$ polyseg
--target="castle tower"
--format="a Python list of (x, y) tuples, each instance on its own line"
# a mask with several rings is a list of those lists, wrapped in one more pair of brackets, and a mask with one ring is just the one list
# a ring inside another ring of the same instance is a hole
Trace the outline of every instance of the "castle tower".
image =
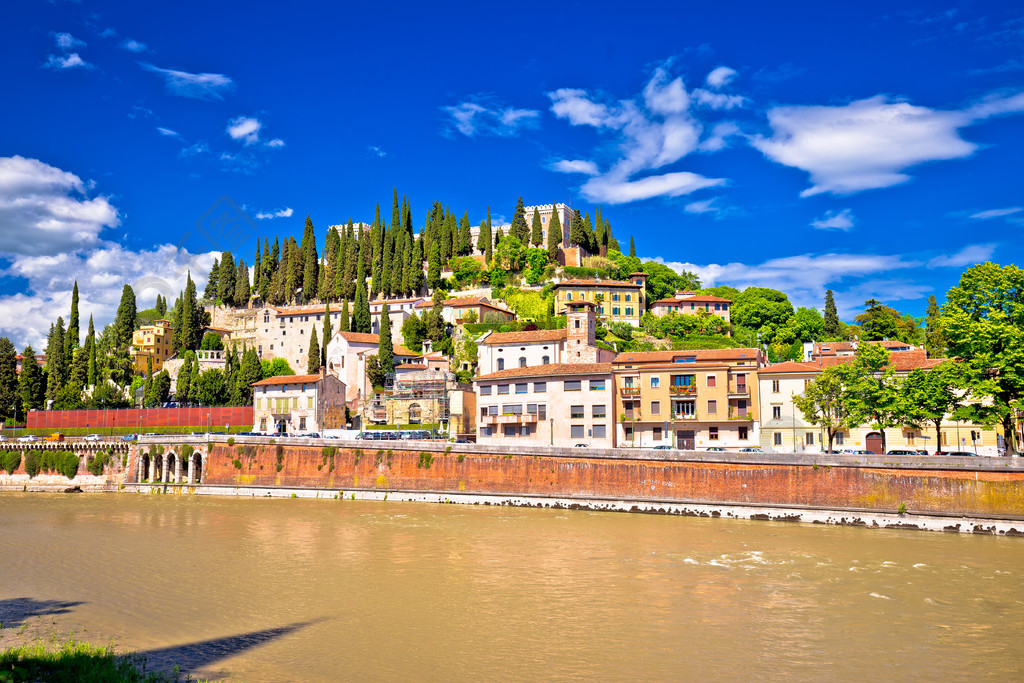
[(589, 301), (573, 301), (566, 302), (567, 336), (564, 359), (566, 363), (598, 363), (598, 350), (596, 346), (596, 304)]

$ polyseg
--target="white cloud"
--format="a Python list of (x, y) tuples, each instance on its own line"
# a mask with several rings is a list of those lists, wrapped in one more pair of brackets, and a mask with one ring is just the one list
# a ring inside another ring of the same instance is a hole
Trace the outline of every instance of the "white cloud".
[(258, 119), (250, 117), (239, 116), (229, 122), (226, 130), (229, 136), (234, 140), (243, 142), (246, 146), (256, 144), (259, 140), (259, 134), (262, 127), (262, 123)]
[(849, 231), (854, 225), (854, 218), (850, 209), (844, 209), (838, 212), (832, 211), (827, 211), (823, 217), (812, 221), (811, 226), (817, 229), (828, 229), (844, 231)]
[(845, 194), (897, 185), (911, 180), (904, 170), (926, 162), (967, 158), (976, 151), (977, 145), (960, 138), (959, 129), (990, 117), (1024, 111), (1024, 92), (1013, 95), (995, 94), (964, 110), (942, 111), (891, 100), (881, 95), (840, 106), (780, 106), (767, 112), (773, 137), (754, 136), (750, 143), (772, 161), (808, 172), (813, 185), (800, 194), (805, 197), (821, 193)]
[(367, 147), (367, 150), (379, 158), (383, 158), (387, 156), (387, 152), (380, 147), (371, 145)]
[(711, 71), (706, 78), (706, 82), (709, 87), (716, 89), (720, 89), (729, 83), (737, 74), (735, 70), (725, 66), (720, 66)]
[(700, 105), (716, 110), (723, 110), (743, 107), (746, 102), (746, 98), (739, 95), (729, 95), (722, 93), (713, 92), (703, 89), (695, 89), (692, 94), (695, 102)]
[(52, 33), (57, 48), (66, 52), (68, 51), (86, 46), (85, 42), (72, 36), (69, 32)]
[(180, 134), (173, 130), (163, 127), (158, 126), (156, 129), (161, 136), (164, 136), (180, 138)]
[(502, 137), (509, 137), (517, 135), (524, 129), (537, 127), (539, 123), (539, 112), (535, 110), (510, 108), (494, 103), (482, 97), (474, 101), (468, 101), (452, 106), (445, 106), (440, 109), (451, 118), (447, 123), (447, 135), (455, 131), (469, 137), (492, 135)]
[(719, 211), (719, 209), (715, 204), (715, 198), (697, 201), (689, 203), (683, 208), (686, 213), (694, 214), (715, 213)]
[(276, 218), (287, 218), (293, 216), (293, 209), (290, 207), (272, 212), (260, 212), (255, 215), (256, 219), (264, 220)]
[(0, 255), (29, 255), (58, 254), (96, 245), (100, 240), (100, 235), (105, 228), (119, 226), (120, 220), (117, 210), (102, 196), (91, 198), (87, 196), (88, 186), (77, 176), (35, 159), (14, 156), (0, 158)]
[(47, 61), (43, 65), (44, 68), (56, 70), (74, 69), (79, 68), (88, 70), (95, 69), (94, 65), (84, 61), (77, 53), (71, 53), (66, 55), (48, 55)]
[(1010, 208), (992, 209), (976, 213), (970, 216), (971, 219), (985, 220), (1013, 215), (1024, 211), (1024, 207), (1008, 207)]
[(200, 73), (196, 74), (183, 71), (162, 68), (146, 63), (139, 63), (144, 70), (163, 76), (165, 83), (165, 87), (169, 94), (197, 99), (222, 100), (226, 92), (230, 92), (234, 87), (234, 83), (231, 78), (223, 74), (209, 73)]
[[(581, 187), (582, 195), (595, 202), (622, 203), (662, 196), (672, 197), (688, 194), (703, 188), (727, 184), (726, 179), (709, 178), (690, 172), (682, 171), (651, 175), (652, 171), (674, 163), (700, 147), (702, 126), (690, 113), (691, 99), (680, 76), (673, 78), (665, 68), (658, 68), (644, 87), (640, 97), (613, 103), (602, 102), (599, 97), (581, 89), (563, 88), (548, 93), (555, 116), (566, 120), (572, 125), (593, 127), (599, 132), (617, 137), (618, 159), (603, 174), (595, 173)], [(581, 172), (598, 171), (596, 162), (583, 160), (553, 164), (553, 170), (564, 172)], [(711, 146), (718, 148), (724, 147), (724, 137), (720, 136)]]
[(732, 121), (725, 121), (715, 124), (711, 133), (698, 145), (698, 151), (705, 152), (714, 152), (728, 147), (730, 137), (741, 137), (741, 132), (738, 126)]
[(281, 138), (276, 138), (267, 142), (265, 146), (272, 148), (282, 148), (285, 146), (285, 142)]
[(966, 246), (959, 251), (953, 254), (934, 257), (927, 264), (929, 268), (946, 267), (960, 268), (988, 261), (991, 257), (997, 245), (995, 244), (980, 244)]
[(597, 166), (593, 161), (583, 160), (559, 160), (551, 165), (551, 169), (563, 173), (577, 173), (594, 176), (599, 174), (599, 170)]
[(148, 48), (144, 43), (131, 39), (127, 39), (120, 44), (121, 48), (134, 53), (138, 53), (147, 52)]
[(180, 150), (178, 156), (183, 159), (191, 157), (209, 154), (210, 151), (208, 146), (205, 142), (199, 141)]

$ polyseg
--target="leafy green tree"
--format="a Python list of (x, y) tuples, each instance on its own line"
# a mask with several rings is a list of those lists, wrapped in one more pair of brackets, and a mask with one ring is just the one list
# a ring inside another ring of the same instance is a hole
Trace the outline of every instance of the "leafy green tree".
[(794, 309), (785, 293), (770, 288), (748, 287), (733, 302), (731, 319), (734, 326), (747, 328), (758, 333), (763, 343), (769, 345), (773, 343), (777, 330), (783, 328), (794, 315)]
[(127, 283), (123, 288), (122, 294), (114, 322), (115, 344), (127, 346), (131, 344), (135, 325), (137, 309), (135, 293)]
[(517, 202), (514, 214), (509, 231), (509, 235), (517, 238), (522, 245), (529, 241), (530, 231), (525, 219), (525, 212), (522, 197), (518, 196)]
[(900, 384), (898, 398), (899, 404), (898, 415), (905, 426), (919, 428), (929, 424), (934, 426), (936, 437), (936, 452), (942, 451), (941, 430), (941, 423), (948, 416), (955, 416), (961, 412), (968, 392), (965, 387), (965, 379), (962, 364), (951, 361), (946, 361), (928, 370), (914, 368)]
[[(646, 288), (649, 302), (673, 296), (676, 291), (686, 290), (693, 291), (700, 289), (700, 280), (693, 272), (685, 271), (681, 275), (668, 266), (654, 261), (648, 261), (642, 264), (640, 271), (648, 274)], [(628, 277), (629, 273), (622, 273), (622, 277)]]
[(144, 385), (143, 402), (149, 396), (153, 378), (153, 355), (147, 355), (147, 368), (145, 376)]
[(367, 359), (365, 372), (366, 376), (374, 390), (378, 391), (383, 390), (386, 384), (386, 374), (382, 366), (381, 361), (378, 355), (372, 355)]
[(319, 374), (321, 366), (321, 352), (317, 336), (316, 327), (311, 327), (310, 332), (309, 348), (307, 355), (307, 365), (306, 374)]
[(883, 452), (887, 451), (885, 429), (898, 426), (901, 418), (899, 400), (900, 382), (889, 363), (891, 354), (881, 344), (862, 343), (858, 345), (853, 363), (843, 366), (847, 385), (850, 390), (849, 410), (852, 418), (856, 424), (867, 424), (880, 432), (882, 440), (881, 446)]
[(0, 337), (0, 419), (13, 418), (19, 395), (16, 358), (17, 354), (14, 345), (8, 337)]
[(505, 270), (512, 272), (517, 272), (521, 269), (526, 256), (526, 249), (518, 238), (511, 234), (508, 237), (504, 238), (496, 248), (495, 253), (495, 263)]
[(965, 419), (988, 425), (1001, 424), (1008, 456), (1018, 451), (1014, 430), (1016, 414), (1024, 396), (1024, 270), (1014, 265), (1003, 266), (987, 262), (967, 268), (957, 285), (949, 290), (941, 321), (941, 327), (947, 337), (950, 356), (961, 360), (966, 382), (975, 398), (979, 399), (964, 408)]
[(862, 341), (878, 341), (898, 338), (897, 320), (893, 310), (883, 305), (877, 299), (871, 299), (865, 302), (866, 311), (854, 318), (860, 326), (862, 333)]
[(427, 329), (422, 317), (416, 314), (412, 314), (403, 323), (401, 329), (402, 336), (405, 347), (418, 353), (422, 351), (422, 343), (427, 335)]
[(149, 407), (157, 407), (168, 401), (171, 387), (170, 374), (166, 370), (162, 370), (154, 376), (151, 384), (146, 396), (146, 405)]
[(835, 435), (860, 423), (851, 409), (851, 397), (846, 382), (845, 367), (834, 366), (825, 369), (812, 381), (806, 387), (803, 394), (793, 396), (794, 405), (809, 423), (822, 427), (827, 433), (827, 450), (832, 452)]
[(290, 366), (286, 359), (279, 357), (269, 360), (264, 359), (260, 361), (262, 379), (280, 376), (294, 376), (295, 372)]
[(176, 400), (180, 403), (186, 405), (190, 403), (191, 393), (192, 393), (191, 380), (194, 366), (198, 363), (194, 352), (190, 350), (185, 353), (182, 365), (179, 370), (176, 383), (175, 392)]
[(549, 262), (548, 257), (548, 253), (545, 249), (531, 248), (525, 251), (525, 255), (523, 261), (525, 265), (523, 272), (524, 280), (529, 284), (538, 284), (543, 278), (544, 274)]
[(841, 330), (837, 309), (834, 299), (833, 291), (829, 288), (826, 292), (825, 297), (823, 334), (830, 339), (834, 339), (840, 336)]
[(208, 369), (199, 375), (197, 385), (194, 392), (196, 401), (205, 406), (221, 406), (227, 402), (228, 395), (224, 372), (217, 369)]
[[(557, 261), (558, 252), (562, 237), (562, 228), (557, 208), (553, 208), (551, 220), (548, 225), (547, 242), (547, 248), (550, 261), (553, 263)], [(557, 207), (556, 203), (552, 203), (552, 207)]]
[(35, 352), (32, 346), (26, 346), (22, 353), (22, 369), (19, 379), (19, 390), (22, 406), (21, 415), (26, 415), (28, 410), (38, 409), (42, 407), (45, 396), (46, 384), (42, 371), (35, 358)]
[(209, 351), (213, 351), (224, 350), (223, 342), (221, 338), (217, 333), (208, 330), (205, 334), (200, 345), (200, 350)]

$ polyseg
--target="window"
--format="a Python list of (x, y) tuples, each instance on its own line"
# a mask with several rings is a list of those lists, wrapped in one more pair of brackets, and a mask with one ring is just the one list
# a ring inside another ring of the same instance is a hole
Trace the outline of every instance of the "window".
[(592, 406), (592, 418), (604, 418), (607, 416), (606, 409), (605, 405), (601, 404)]
[(542, 357), (542, 365), (545, 365), (550, 364), (550, 357), (546, 355)]
[(717, 380), (716, 375), (710, 374), (706, 376), (707, 387), (717, 387)]
[(537, 416), (538, 420), (543, 420), (547, 419), (546, 414), (546, 404), (527, 404), (527, 414), (533, 415)]
[(593, 431), (593, 438), (597, 439), (599, 438), (601, 439), (606, 438), (607, 433), (606, 430), (606, 425), (602, 424), (595, 424), (592, 429)]
[(509, 384), (498, 384), (498, 395), (505, 395), (509, 394)]
[(489, 415), (497, 415), (498, 413), (498, 406), (496, 405), (491, 405), (486, 408), (488, 416)]
[(480, 435), (483, 436), (491, 436), (492, 434), (491, 428), (488, 426), (484, 426), (480, 427)]
[(620, 310), (619, 307), (612, 307), (612, 315), (614, 315), (616, 316), (620, 314)]
[(589, 380), (589, 387), (591, 391), (603, 391), (605, 388), (605, 380), (601, 379), (602, 380)]
[[(840, 446), (844, 445), (844, 436), (843, 432), (837, 432), (835, 435), (835, 444)], [(942, 445), (945, 445), (944, 441)]]
[(719, 440), (719, 432), (718, 427), (710, 427), (708, 435), (709, 440), (714, 441)]
[(660, 381), (660, 377), (658, 376), (652, 376), (650, 379), (650, 386), (652, 389), (657, 388), (659, 387)]
[(633, 436), (633, 428), (630, 426), (624, 426), (624, 438), (627, 440), (632, 440)]
[(266, 418), (261, 418), (260, 423), (260, 430), (261, 432), (265, 432), (267, 428), (267, 422)]
[(299, 430), (305, 430), (306, 428), (306, 418), (304, 417), (300, 417), (299, 420)]
[(781, 419), (781, 406), (775, 404), (772, 408), (772, 415), (773, 419)]
[(744, 392), (746, 389), (746, 373), (736, 374), (737, 387), (740, 392)]
[(575, 321), (575, 328), (578, 329), (580, 328), (580, 321), (581, 320), (577, 319)]
[(773, 445), (778, 446), (782, 445), (782, 432), (775, 432), (773, 435)]
[(625, 296), (625, 301), (627, 302), (629, 302), (633, 299), (631, 299), (631, 294), (627, 293)]
[(480, 394), (488, 396), (492, 394), (492, 385), (481, 385), (480, 388)]
[(805, 391), (808, 386), (810, 381), (809, 379), (804, 379), (803, 381)]
[(519, 427), (514, 424), (507, 424), (503, 426), (503, 436), (508, 437), (514, 437), (518, 435), (519, 431)]
[(500, 358), (497, 361), (497, 370), (499, 371), (504, 370), (504, 359)]
[(814, 432), (805, 432), (805, 444), (809, 446), (814, 446)]
[(315, 407), (315, 398), (311, 396), (307, 398), (307, 408), (310, 409), (314, 409)]
[(527, 367), (527, 360), (525, 356), (519, 358), (519, 368), (523, 368)]
[(546, 382), (534, 382), (534, 393), (546, 393)]
[(522, 404), (502, 404), (502, 415), (521, 415), (523, 411), (523, 407)]
[(677, 418), (691, 419), (695, 417), (695, 401), (684, 401), (676, 403), (675, 412)]
[(572, 391), (581, 391), (582, 380), (565, 380), (563, 389), (567, 392)]
[(739, 426), (738, 429), (738, 440), (748, 440), (748, 428), (745, 426)]
[(653, 440), (657, 441), (661, 441), (663, 439), (662, 432), (662, 427), (653, 427)]
[(568, 301), (572, 301), (573, 297), (571, 292), (567, 292), (566, 295), (566, 300)]
[(517, 383), (515, 386), (515, 394), (526, 394), (528, 391), (528, 383)]
[(780, 391), (780, 381), (778, 380), (772, 380), (772, 392), (775, 393), (779, 393)]
[(708, 414), (717, 414), (717, 401), (713, 400), (709, 400), (707, 403), (707, 410)]
[(633, 309), (630, 307), (626, 307), (625, 310), (625, 315), (630, 317), (633, 313)]
[(615, 292), (617, 293), (612, 293), (611, 300), (617, 302), (620, 300), (619, 295), (620, 297), (619, 293)]
[(584, 419), (584, 405), (572, 405), (570, 409), (570, 415), (571, 419)]
[(660, 415), (660, 401), (651, 401), (650, 406), (650, 415)]
[(571, 425), (571, 438), (575, 439), (579, 438), (583, 438), (585, 435), (585, 425)]

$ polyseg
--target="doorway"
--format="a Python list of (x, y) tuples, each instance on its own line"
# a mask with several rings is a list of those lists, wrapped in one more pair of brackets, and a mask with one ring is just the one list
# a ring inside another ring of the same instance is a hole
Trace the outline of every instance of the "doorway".
[(872, 432), (866, 435), (866, 449), (876, 454), (882, 454), (882, 435), (878, 432)]
[(695, 434), (694, 430), (677, 430), (676, 433), (677, 448), (683, 450), (695, 450)]

